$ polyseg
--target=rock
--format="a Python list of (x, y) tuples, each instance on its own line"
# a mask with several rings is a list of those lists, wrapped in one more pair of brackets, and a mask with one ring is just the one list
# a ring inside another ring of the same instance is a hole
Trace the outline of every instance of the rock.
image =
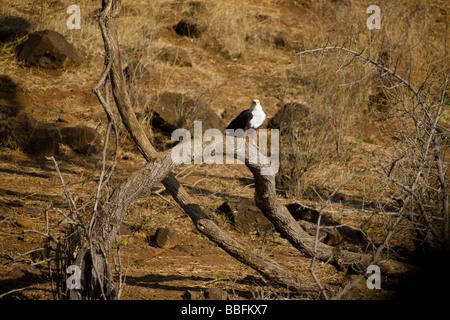
[(27, 218), (20, 217), (15, 220), (15, 223), (18, 227), (30, 230), (31, 229), (33, 228), (33, 222), (32, 220)]
[(77, 122), (77, 118), (69, 114), (63, 113), (59, 115), (58, 122), (68, 123), (72, 123)]
[(123, 223), (119, 226), (118, 236), (119, 235), (130, 235), (132, 234), (132, 230), (131, 229), (127, 224)]
[(16, 265), (8, 274), (8, 278), (19, 280), (29, 283), (38, 282), (41, 280), (41, 277), (36, 269), (32, 267), (24, 265)]
[(176, 33), (180, 35), (189, 37), (194, 38), (198, 38), (201, 34), (206, 28), (206, 27), (200, 24), (194, 20), (190, 18), (182, 18), (173, 28)]
[(87, 155), (95, 151), (96, 146), (101, 146), (101, 139), (99, 133), (93, 128), (85, 126), (76, 126), (72, 127), (65, 127), (60, 129), (61, 138), (63, 143), (69, 146), (74, 150), (82, 154)]
[(161, 248), (172, 248), (182, 243), (180, 235), (178, 231), (170, 227), (161, 227), (163, 228), (158, 228), (155, 233), (151, 238), (150, 236), (150, 242), (157, 246)]
[(302, 123), (307, 123), (311, 113), (310, 109), (306, 106), (300, 103), (294, 102), (286, 103), (283, 107), (279, 109), (275, 115), (268, 121), (268, 128), (273, 129), (279, 129), (281, 134), (286, 132)]
[(125, 76), (128, 83), (133, 85), (140, 84), (144, 85), (149, 83), (150, 79), (150, 73), (148, 69), (146, 68), (144, 64), (137, 60), (133, 60), (125, 67), (123, 71)]
[(31, 33), (26, 40), (16, 47), (17, 56), (19, 60), (24, 61), (26, 66), (35, 66), (48, 69), (57, 69), (80, 64), (84, 59), (81, 53), (65, 40), (63, 36), (57, 32), (50, 30), (44, 30)]
[(224, 214), (236, 228), (238, 230), (246, 234), (250, 232), (256, 232), (262, 235), (267, 232), (272, 233), (274, 228), (270, 221), (266, 218), (254, 203), (254, 200), (246, 199), (229, 199), (216, 209), (217, 211)]
[(192, 101), (189, 99), (185, 99), (183, 94), (172, 92), (164, 92), (159, 98), (155, 97), (152, 102), (154, 103), (153, 110), (150, 111), (153, 115), (151, 122), (152, 126), (162, 132), (169, 135), (177, 128), (181, 127), (181, 124), (179, 120), (178, 109), (181, 108), (192, 108)]
[(0, 146), (12, 149), (22, 149), (23, 151), (24, 146), (30, 138), (32, 134), (32, 131), (36, 123), (35, 119), (24, 112), (20, 112), (16, 114), (8, 112), (4, 114), (4, 116), (0, 122)]
[[(19, 264), (12, 268), (7, 274), (2, 274), (1, 284), (0, 289), (0, 294), (7, 292), (14, 289), (26, 287), (34, 284), (42, 282), (44, 278), (36, 268), (27, 265)], [(6, 297), (8, 298), (13, 297), (13, 295)]]
[(201, 105), (200, 101), (195, 102), (193, 98), (187, 95), (175, 92), (165, 92), (159, 97), (154, 97), (152, 102), (153, 106), (151, 123), (153, 127), (162, 133), (170, 136), (175, 129), (180, 128), (185, 128), (190, 130), (192, 135), (192, 125), (194, 121), (202, 121), (202, 131), (204, 132), (208, 129), (215, 128), (222, 131), (223, 129), (223, 125), (219, 116), (208, 106)]
[(41, 125), (41, 127), (36, 128), (33, 132), (29, 142), (25, 147), (24, 151), (29, 154), (40, 157), (49, 157), (58, 154), (59, 150), (59, 145), (62, 141), (60, 133), (58, 128), (48, 125)]
[(74, 150), (81, 154), (85, 156), (89, 156), (97, 152), (97, 149), (95, 145), (91, 144), (85, 144), (80, 147)]
[(292, 38), (287, 32), (283, 31), (278, 31), (273, 37), (273, 42), (275, 46), (279, 48), (283, 48), (294, 49), (295, 47), (294, 42)]
[(228, 297), (226, 292), (224, 290), (217, 288), (208, 288), (204, 290), (204, 297), (209, 300), (227, 300)]
[(31, 24), (25, 19), (20, 17), (8, 16), (0, 18), (0, 43), (4, 43), (8, 42), (13, 41), (18, 38), (25, 36), (29, 31)]
[(198, 300), (198, 294), (195, 292), (191, 290), (186, 290), (182, 296), (183, 300)]
[(179, 47), (177, 47), (167, 46), (162, 49), (159, 55), (159, 58), (172, 64), (182, 67), (192, 67), (192, 62), (187, 52), (183, 49)]
[[(294, 218), (296, 220), (302, 220), (314, 223), (316, 223), (319, 216), (319, 211), (313, 208), (307, 208), (302, 206), (297, 203), (292, 203), (285, 206)], [(321, 219), (321, 225), (332, 226), (340, 224), (333, 220), (330, 214), (326, 213), (323, 213)]]
[[(367, 246), (367, 241), (362, 231), (345, 225), (338, 228), (329, 229), (331, 228), (321, 229), (321, 238), (323, 235), (323, 242), (333, 246), (341, 244), (344, 241), (363, 247)], [(319, 211), (313, 208), (305, 208), (296, 203), (286, 205), (286, 206), (293, 217), (298, 221), (306, 221), (310, 223), (316, 223), (319, 215)], [(336, 226), (340, 224), (333, 219), (331, 215), (327, 213), (323, 213), (321, 219), (321, 226)], [(304, 223), (300, 223), (305, 230), (312, 235), (315, 235), (316, 228), (308, 225)]]
[[(342, 244), (344, 240), (343, 239), (343, 238), (336, 229), (325, 229), (321, 228), (319, 231), (319, 241), (324, 243), (330, 246), (337, 246)], [(307, 233), (313, 237), (315, 237), (317, 231), (316, 227), (304, 227), (304, 229)]]

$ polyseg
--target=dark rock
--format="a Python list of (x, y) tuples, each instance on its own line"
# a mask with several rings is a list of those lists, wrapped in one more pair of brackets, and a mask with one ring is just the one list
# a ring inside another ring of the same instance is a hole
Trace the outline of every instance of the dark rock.
[(255, 232), (255, 231), (262, 235), (267, 232), (272, 233), (275, 229), (269, 220), (268, 220), (254, 203), (254, 200), (246, 199), (229, 199), (216, 209), (219, 212), (225, 214), (230, 221), (239, 231), (244, 233)]
[(200, 37), (201, 33), (207, 28), (194, 20), (190, 18), (182, 18), (173, 28), (177, 34), (193, 38), (197, 38)]
[[(0, 290), (0, 294), (7, 292), (14, 289), (26, 287), (34, 284), (43, 282), (45, 279), (45, 277), (41, 276), (39, 272), (34, 268), (30, 266), (24, 265), (17, 265), (7, 274), (1, 280)], [(8, 297), (15, 295), (14, 293)], [(18, 293), (19, 296), (22, 293)]]
[[(343, 225), (332, 229), (321, 229), (324, 243), (331, 245), (338, 245), (345, 241), (363, 247), (367, 246), (367, 241), (362, 231), (352, 228), (353, 227)], [(313, 208), (306, 208), (296, 203), (286, 205), (286, 206), (293, 217), (298, 221), (306, 221), (312, 223), (316, 223), (319, 216), (319, 211)], [(321, 226), (336, 226), (340, 224), (332, 218), (330, 214), (326, 213), (323, 213), (321, 219)], [(302, 225), (304, 229), (312, 235), (315, 235), (315, 228), (306, 227)]]
[[(302, 220), (314, 223), (316, 223), (319, 216), (319, 211), (313, 208), (309, 208), (301, 206), (297, 203), (292, 203), (285, 206), (294, 218), (296, 220)], [(338, 225), (339, 223), (333, 220), (330, 214), (326, 213), (322, 213), (321, 224), (328, 226)]]
[(20, 17), (8, 16), (0, 18), (0, 43), (4, 43), (8, 42), (13, 41), (18, 38), (25, 36), (29, 31), (31, 24), (25, 19)]
[(182, 296), (183, 300), (198, 300), (198, 294), (195, 292), (191, 290), (186, 290)]
[(65, 40), (63, 36), (57, 32), (50, 30), (36, 31), (29, 35), (27, 39), (18, 46), (16, 48), (18, 59), (25, 62), (25, 66), (35, 66), (50, 69), (57, 69), (69, 66), (70, 65), (79, 65), (84, 59), (81, 53)]
[[(337, 246), (342, 244), (344, 240), (343, 238), (336, 229), (325, 229), (321, 228), (319, 231), (319, 241), (326, 244), (330, 246)], [(302, 226), (307, 233), (312, 236), (315, 237), (317, 231), (316, 227), (308, 227)]]
[(46, 126), (41, 124), (40, 127), (36, 128), (33, 132), (29, 142), (25, 145), (24, 151), (35, 156), (45, 157), (49, 157), (58, 154), (59, 149), (59, 145), (62, 141), (60, 133), (58, 128), (50, 126)]
[(74, 150), (81, 154), (85, 156), (89, 156), (95, 153), (96, 153), (97, 149), (95, 145), (91, 144), (86, 144)]
[(180, 235), (178, 231), (170, 227), (161, 227), (163, 228), (158, 228), (155, 233), (151, 238), (150, 236), (150, 242), (158, 247), (163, 248), (172, 248), (182, 243)]
[(41, 281), (41, 277), (36, 269), (32, 267), (24, 265), (19, 265), (15, 267), (8, 273), (9, 278), (19, 280), (30, 283), (37, 282)]

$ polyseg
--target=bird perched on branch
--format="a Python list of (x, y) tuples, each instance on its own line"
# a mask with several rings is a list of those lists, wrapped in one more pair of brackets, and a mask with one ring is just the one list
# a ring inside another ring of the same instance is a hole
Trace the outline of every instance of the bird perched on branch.
[(232, 120), (226, 128), (226, 131), (228, 135), (238, 136), (245, 137), (247, 130), (252, 129), (256, 130), (262, 125), (265, 120), (266, 116), (265, 112), (263, 110), (259, 100), (255, 99), (251, 102), (251, 107), (248, 109), (241, 112), (236, 118)]

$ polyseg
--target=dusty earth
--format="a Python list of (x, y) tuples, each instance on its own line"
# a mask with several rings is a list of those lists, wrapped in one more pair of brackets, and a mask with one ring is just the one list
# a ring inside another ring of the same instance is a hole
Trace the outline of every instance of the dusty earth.
[[(205, 102), (225, 124), (256, 97), (261, 100), (269, 120), (287, 100), (286, 95), (300, 92), (290, 89), (288, 79), (299, 63), (295, 53), (296, 40), (315, 31), (318, 24), (316, 15), (306, 1), (280, 1), (246, 2), (245, 6), (259, 22), (248, 29), (248, 47), (240, 48), (243, 42), (220, 38), (220, 31), (199, 39), (178, 35), (172, 27), (184, 16), (196, 17), (196, 10), (215, 10), (201, 4), (189, 5), (173, 1), (152, 5), (124, 0), (124, 15), (120, 29), (125, 65), (141, 56), (149, 72), (143, 97), (160, 97), (163, 92), (180, 92)], [(21, 121), (27, 116), (46, 128), (53, 127), (85, 126), (96, 129), (104, 139), (105, 115), (93, 91), (103, 68), (102, 41), (93, 14), (98, 7), (86, 2), (82, 4), (83, 24), (81, 30), (66, 30), (67, 1), (42, 1), (36, 6), (13, 0), (9, 8), (2, 4), (0, 14), (28, 19), (24, 33), (17, 32), (19, 38), (2, 43), (0, 71), (0, 103), (2, 120), (10, 123), (15, 133), (28, 132)], [(196, 293), (198, 299), (207, 299), (207, 288), (219, 288), (223, 299), (313, 299), (317, 297), (300, 296), (265, 280), (255, 271), (237, 261), (195, 230), (191, 222), (160, 184), (137, 201), (126, 217), (114, 248), (120, 247), (121, 274), (125, 283), (120, 298), (146, 300), (182, 299), (187, 290)], [(0, 148), (0, 295), (13, 289), (28, 288), (8, 295), (11, 299), (55, 299), (49, 291), (55, 284), (50, 281), (48, 264), (42, 252), (46, 232), (58, 236), (67, 221), (59, 211), (68, 213), (68, 203), (53, 161), (27, 151), (13, 137)], [(310, 279), (309, 267), (311, 260), (293, 248), (277, 233), (238, 230), (216, 209), (229, 199), (240, 201), (253, 199), (253, 177), (244, 165), (192, 165), (184, 166), (177, 172), (178, 178), (202, 207), (218, 224), (244, 245), (281, 263), (304, 278)], [(62, 33), (86, 57), (81, 64), (55, 70), (26, 65), (17, 59), (13, 49), (30, 31), (51, 29)], [(61, 143), (54, 155), (68, 190), (80, 206), (89, 202), (97, 187), (102, 161), (101, 149), (85, 154), (72, 146)], [(132, 171), (146, 163), (122, 128), (117, 166), (111, 184), (117, 183)], [(345, 136), (354, 140), (355, 132), (371, 140), (358, 142), (365, 152), (375, 152), (384, 146), (374, 125), (359, 121)], [(390, 297), (394, 285), (384, 282), (381, 290), (368, 290), (364, 280), (344, 298), (351, 299), (381, 299)], [(329, 265), (319, 263), (316, 273), (320, 280), (339, 288), (353, 277)], [(362, 162), (356, 157), (344, 164), (335, 162), (318, 173), (325, 189), (329, 180), (326, 176), (340, 177), (348, 168)], [(149, 241), (160, 227), (172, 227), (177, 233), (171, 243), (162, 248)], [(370, 217), (362, 212), (341, 214), (332, 218), (357, 228)], [(167, 46), (182, 48), (189, 61), (177, 63), (173, 59), (174, 49), (164, 50)], [(350, 188), (334, 204), (343, 204), (345, 199), (356, 199), (357, 189)], [(156, 145), (167, 139), (148, 127), (150, 137)], [(118, 253), (114, 250), (111, 259), (117, 281), (119, 274)], [(290, 195), (280, 191), (279, 200), (285, 204), (294, 203)], [(319, 198), (298, 199), (306, 205), (318, 205)], [(220, 28), (220, 15), (210, 18), (216, 29)], [(368, 228), (377, 233), (378, 222), (371, 220)], [(239, 7), (233, 1), (229, 14), (239, 12)], [(230, 27), (237, 33), (239, 25)], [(140, 120), (148, 126), (144, 115)], [(296, 101), (303, 103), (301, 96)]]

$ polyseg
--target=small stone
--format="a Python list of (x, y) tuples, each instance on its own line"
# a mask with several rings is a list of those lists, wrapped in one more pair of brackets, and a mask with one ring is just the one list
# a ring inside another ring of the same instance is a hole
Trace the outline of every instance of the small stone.
[(15, 220), (15, 223), (18, 227), (26, 229), (31, 229), (33, 228), (33, 224), (32, 220), (27, 218), (20, 217)]
[(61, 113), (58, 119), (58, 122), (69, 123), (73, 123), (77, 121), (77, 118), (69, 114)]
[(177, 245), (181, 244), (181, 240), (180, 235), (178, 231), (172, 228), (168, 227), (163, 227), (157, 229), (154, 236), (152, 237), (151, 237), (150, 241), (160, 248), (171, 248), (176, 246)]
[(118, 234), (121, 235), (131, 235), (132, 233), (132, 231), (130, 227), (126, 224), (122, 223), (119, 228), (119, 230)]
[(182, 296), (183, 300), (198, 300), (198, 296), (196, 292), (190, 290), (186, 290)]

